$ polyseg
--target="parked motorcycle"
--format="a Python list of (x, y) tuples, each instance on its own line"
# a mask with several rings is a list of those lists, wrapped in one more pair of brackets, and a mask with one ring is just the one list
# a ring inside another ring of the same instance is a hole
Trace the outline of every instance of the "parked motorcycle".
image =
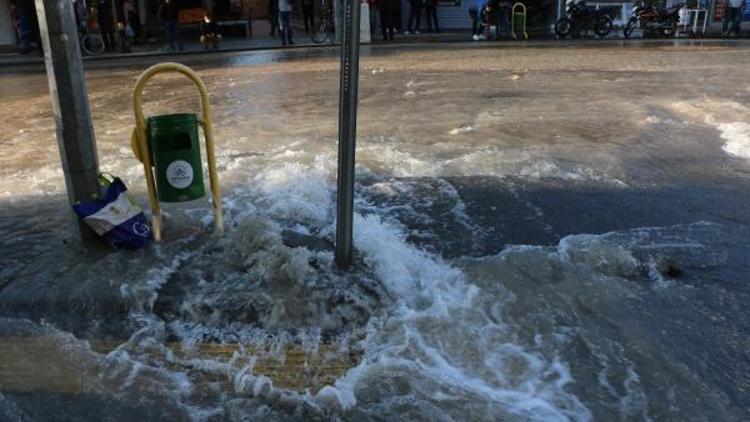
[(580, 1), (572, 0), (567, 3), (566, 11), (568, 16), (560, 18), (556, 23), (555, 28), (555, 32), (559, 38), (564, 38), (572, 34), (577, 37), (581, 31), (587, 31), (593, 29), (596, 34), (600, 37), (604, 37), (610, 33), (613, 25), (613, 20), (608, 14), (586, 6), (585, 1)]
[(679, 15), (681, 10), (686, 4), (679, 4), (667, 9), (663, 9), (652, 5), (645, 5), (642, 0), (638, 0), (634, 5), (633, 14), (623, 29), (624, 38), (629, 38), (636, 28), (640, 26), (641, 30), (655, 30), (665, 37), (673, 36), (676, 33), (680, 19)]

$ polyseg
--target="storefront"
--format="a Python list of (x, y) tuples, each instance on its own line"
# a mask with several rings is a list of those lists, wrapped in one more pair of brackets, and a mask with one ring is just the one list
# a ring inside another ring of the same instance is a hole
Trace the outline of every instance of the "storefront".
[(12, 26), (10, 14), (10, 7), (9, 0), (0, 0), (0, 50), (8, 50), (14, 47), (16, 42), (15, 39), (15, 35)]
[[(468, 12), (470, 7), (473, 7), (475, 0), (439, 0), (437, 12), (440, 29), (465, 29), (469, 30), (472, 26), (472, 22)], [(527, 24), (530, 31), (546, 31), (554, 22), (555, 17), (554, 12), (556, 0), (528, 0), (520, 2), (527, 7)], [(410, 6), (408, 0), (401, 0), (401, 19), (403, 27), (406, 28)], [(422, 16), (422, 29), (427, 27), (424, 14)]]

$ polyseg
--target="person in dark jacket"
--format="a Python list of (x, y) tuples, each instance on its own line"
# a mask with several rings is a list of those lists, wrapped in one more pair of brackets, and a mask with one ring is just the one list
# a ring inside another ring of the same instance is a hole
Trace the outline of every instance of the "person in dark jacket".
[(383, 41), (393, 40), (394, 36), (394, 29), (397, 16), (397, 11), (394, 2), (399, 0), (379, 0), (378, 3), (383, 39)]
[(114, 19), (111, 0), (98, 0), (97, 5), (97, 18), (100, 34), (104, 43), (106, 51), (112, 50), (115, 48)]
[(435, 32), (440, 33), (437, 14), (438, 0), (425, 0), (424, 6), (426, 22), (428, 27), (428, 31), (431, 32), (433, 31), (433, 21), (434, 25)]
[(278, 11), (278, 0), (268, 0), (267, 11), (268, 9), (268, 18), (270, 25), (270, 36), (275, 36), (276, 31), (278, 27), (279, 18)]
[(214, 49), (218, 49), (218, 45), (222, 38), (221, 34), (219, 33), (219, 29), (218, 24), (214, 21), (212, 15), (209, 13), (205, 13), (203, 21), (200, 28), (201, 32), (200, 41), (204, 45), (204, 49), (208, 49), (209, 45), (214, 47)]
[(740, 25), (742, 20), (742, 11), (747, 9), (743, 8), (744, 0), (728, 0), (724, 18), (722, 36), (728, 36), (733, 33), (738, 36), (740, 35), (741, 31)]
[(490, 0), (488, 4), (490, 8), (488, 17), (495, 25), (495, 40), (499, 40), (501, 28), (508, 33), (510, 33), (510, 4), (508, 0)]
[(30, 52), (33, 35), (33, 28), (31, 20), (23, 4), (16, 4), (14, 1), (11, 5), (11, 16), (13, 25), (17, 33), (20, 44), (20, 50), (21, 54), (26, 54)]
[(303, 15), (303, 19), (306, 33), (307, 32), (314, 28), (314, 0), (301, 0), (301, 4)]
[(86, 34), (88, 29), (88, 22), (90, 15), (89, 11), (84, 0), (77, 0), (74, 4), (74, 9), (79, 35), (82, 36)]
[(164, 25), (170, 51), (183, 50), (179, 35), (179, 7), (173, 2), (176, 0), (163, 0), (159, 9), (159, 16)]
[(420, 22), (423, 5), (423, 0), (410, 0), (410, 9), (407, 30), (403, 33), (408, 35), (411, 31), (415, 34), (420, 34)]

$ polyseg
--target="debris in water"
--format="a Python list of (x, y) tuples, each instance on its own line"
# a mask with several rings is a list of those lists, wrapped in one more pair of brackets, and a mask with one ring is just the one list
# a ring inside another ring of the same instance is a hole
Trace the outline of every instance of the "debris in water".
[(675, 262), (671, 260), (667, 259), (661, 259), (657, 267), (660, 274), (667, 277), (672, 278), (679, 278), (682, 274), (682, 270), (679, 265)]

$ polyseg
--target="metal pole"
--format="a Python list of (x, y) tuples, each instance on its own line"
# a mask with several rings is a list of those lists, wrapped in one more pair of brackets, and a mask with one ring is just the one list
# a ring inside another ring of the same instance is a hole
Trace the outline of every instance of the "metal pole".
[[(69, 201), (73, 203), (90, 199), (99, 195), (98, 170), (98, 159), (87, 97), (87, 93), (72, 0), (35, 0), (36, 8), (42, 40), (53, 114), (56, 126), (56, 136), (60, 153)], [(88, 233), (82, 227), (82, 236), (87, 239)]]
[(346, 269), (350, 266), (352, 258), (352, 231), (356, 130), (356, 124), (358, 96), (360, 9), (359, 0), (346, 0), (343, 30), (343, 38), (341, 58), (340, 83), (339, 136), (338, 188), (337, 201), (337, 226), (335, 260), (338, 267)]

